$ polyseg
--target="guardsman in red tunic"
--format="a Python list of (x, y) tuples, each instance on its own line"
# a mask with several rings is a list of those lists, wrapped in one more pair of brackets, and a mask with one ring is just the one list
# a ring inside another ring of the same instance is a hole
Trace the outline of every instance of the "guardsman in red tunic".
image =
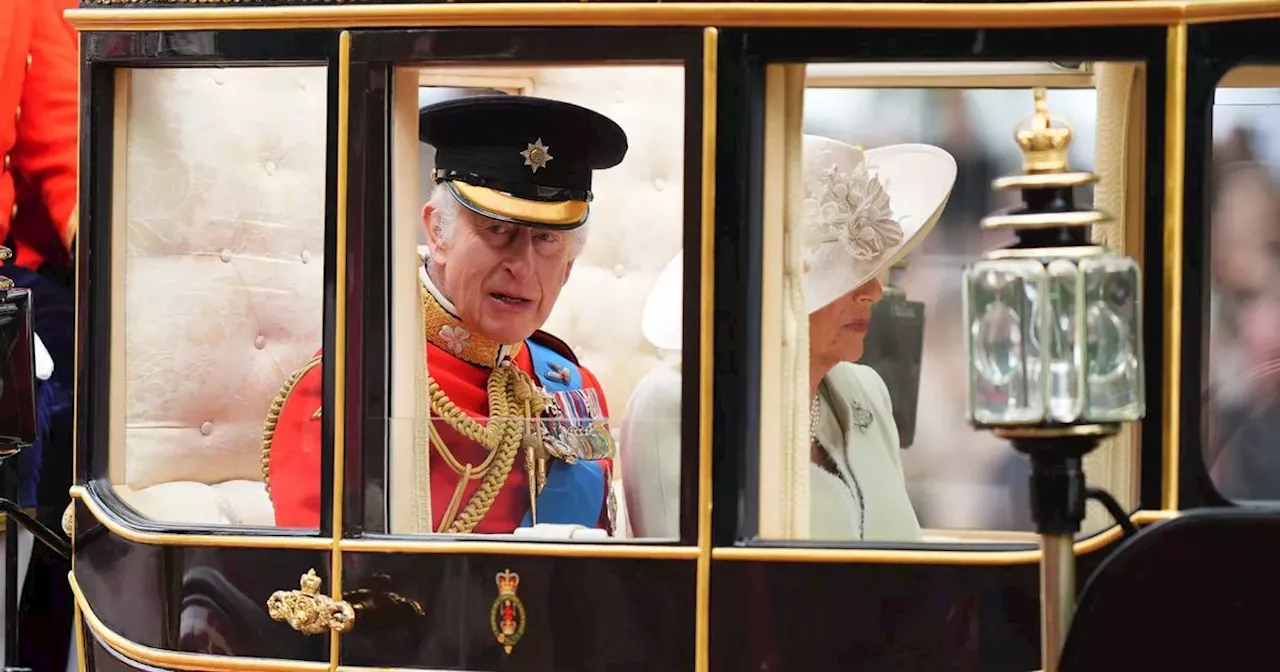
[[(66, 262), (67, 252), (76, 232), (78, 100), (78, 56), (75, 40), (59, 10), (68, 3), (51, 0), (0, 1), (0, 162), (0, 239), (13, 244), (16, 265), (35, 271), (46, 261)], [(33, 200), (44, 209), (32, 218), (20, 217), (17, 199), (19, 185), (39, 197)]]
[[(593, 111), (568, 103), (524, 96), (497, 95), (450, 100), (420, 110), (420, 140), (436, 148), (435, 191), (422, 212), (428, 246), (418, 277), (425, 324), (429, 398), (429, 463), (414, 466), (417, 473), (429, 472), (430, 532), (500, 534), (545, 524), (613, 530), (614, 504), (609, 479), (614, 446), (607, 424), (608, 406), (598, 381), (561, 341), (539, 330), (552, 310), (585, 240), (593, 171), (620, 164), (628, 148), (625, 134), (615, 122)], [(276, 425), (265, 436), (270, 491), (279, 527), (316, 527), (320, 513), (321, 373), (319, 353), (283, 386)]]

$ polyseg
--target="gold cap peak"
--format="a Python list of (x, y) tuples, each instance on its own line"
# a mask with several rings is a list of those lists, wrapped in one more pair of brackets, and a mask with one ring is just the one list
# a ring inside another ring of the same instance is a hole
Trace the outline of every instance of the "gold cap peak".
[(1046, 90), (1042, 87), (1038, 87), (1033, 90), (1035, 105), (1035, 113), (1019, 122), (1014, 134), (1015, 139), (1023, 152), (1023, 170), (1027, 173), (1051, 173), (1064, 172), (1067, 167), (1068, 150), (1073, 132), (1071, 125), (1064, 119), (1051, 117), (1047, 107)]

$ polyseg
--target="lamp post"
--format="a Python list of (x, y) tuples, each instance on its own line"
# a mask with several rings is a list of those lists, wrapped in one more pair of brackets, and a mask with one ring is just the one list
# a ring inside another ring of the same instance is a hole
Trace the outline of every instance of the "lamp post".
[(983, 218), (982, 227), (1011, 230), (1017, 237), (1011, 246), (990, 252), (964, 270), (964, 304), (967, 365), (967, 410), (970, 423), (1008, 440), (1031, 461), (1030, 489), (1032, 514), (1042, 546), (1041, 585), (1043, 670), (1055, 672), (1075, 603), (1074, 535), (1081, 529), (1087, 496), (1082, 460), (1103, 438), (1115, 434), (1123, 423), (1141, 419), (1145, 411), (1141, 330), (1140, 273), (1137, 263), (1089, 241), (1090, 226), (1110, 220), (1102, 211), (1075, 206), (1072, 189), (1097, 182), (1096, 174), (1068, 170), (1068, 150), (1072, 137), (1071, 125), (1049, 115), (1044, 88), (1034, 90), (1035, 113), (1021, 122), (1013, 135), (1023, 154), (1022, 173), (993, 181), (995, 191), (1019, 189), (1023, 203)]

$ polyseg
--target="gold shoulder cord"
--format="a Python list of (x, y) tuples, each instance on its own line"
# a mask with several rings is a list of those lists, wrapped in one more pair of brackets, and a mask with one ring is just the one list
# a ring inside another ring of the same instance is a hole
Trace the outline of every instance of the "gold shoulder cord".
[(296, 370), (284, 383), (270, 405), (266, 420), (261, 434), (260, 447), (260, 456), (261, 470), (265, 487), (269, 496), (271, 495), (269, 468), (271, 446), (283, 405), (304, 376), (313, 368), (321, 363), (321, 356), (316, 356)]
[[(523, 443), (528, 453), (541, 444), (528, 419), (535, 418), (543, 412), (545, 405), (543, 397), (535, 392), (534, 384), (530, 376), (507, 361), (492, 370), (487, 385), (490, 419), (484, 427), (467, 415), (451, 401), (432, 377), (427, 378), (432, 413), (442, 419), (458, 433), (486, 448), (491, 454), (478, 469), (468, 464), (459, 466), (433, 427), (431, 431), (432, 443), (449, 464), (461, 477), (449, 506), (441, 520), (439, 532), (470, 533), (489, 511), (496, 497), (508, 479), (518, 451)], [(482, 474), (481, 484), (461, 512), (454, 515), (467, 482), (475, 478), (474, 474)], [(527, 468), (532, 468), (536, 455), (527, 455)]]
[[(481, 465), (460, 464), (448, 449), (436, 430), (433, 421), (428, 423), (431, 442), (443, 459), (460, 478), (449, 506), (442, 518), (439, 532), (470, 533), (485, 516), (508, 479), (520, 446), (526, 449), (526, 469), (530, 471), (530, 489), (531, 505), (538, 489), (539, 474), (534, 473), (534, 466), (542, 461), (540, 454), (541, 440), (531, 422), (545, 410), (546, 399), (538, 393), (531, 377), (508, 361), (494, 368), (489, 377), (487, 387), (490, 421), (482, 426), (455, 405), (431, 376), (427, 377), (431, 411), (464, 437), (479, 444), (490, 453)], [(272, 442), (283, 405), (306, 373), (322, 362), (318, 355), (295, 371), (284, 384), (272, 402), (261, 435), (260, 460), (264, 484), (270, 496), (269, 462)], [(467, 483), (479, 478), (484, 480), (460, 513), (456, 512)]]

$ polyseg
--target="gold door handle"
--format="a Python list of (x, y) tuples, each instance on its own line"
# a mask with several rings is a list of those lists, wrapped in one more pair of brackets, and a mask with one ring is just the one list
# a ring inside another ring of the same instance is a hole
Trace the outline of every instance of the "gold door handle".
[(319, 635), (327, 632), (344, 633), (351, 629), (355, 620), (355, 611), (351, 604), (344, 600), (335, 600), (319, 593), (321, 580), (312, 568), (300, 578), (300, 590), (275, 591), (267, 601), (269, 615), (274, 621), (286, 622), (294, 629), (306, 635)]

